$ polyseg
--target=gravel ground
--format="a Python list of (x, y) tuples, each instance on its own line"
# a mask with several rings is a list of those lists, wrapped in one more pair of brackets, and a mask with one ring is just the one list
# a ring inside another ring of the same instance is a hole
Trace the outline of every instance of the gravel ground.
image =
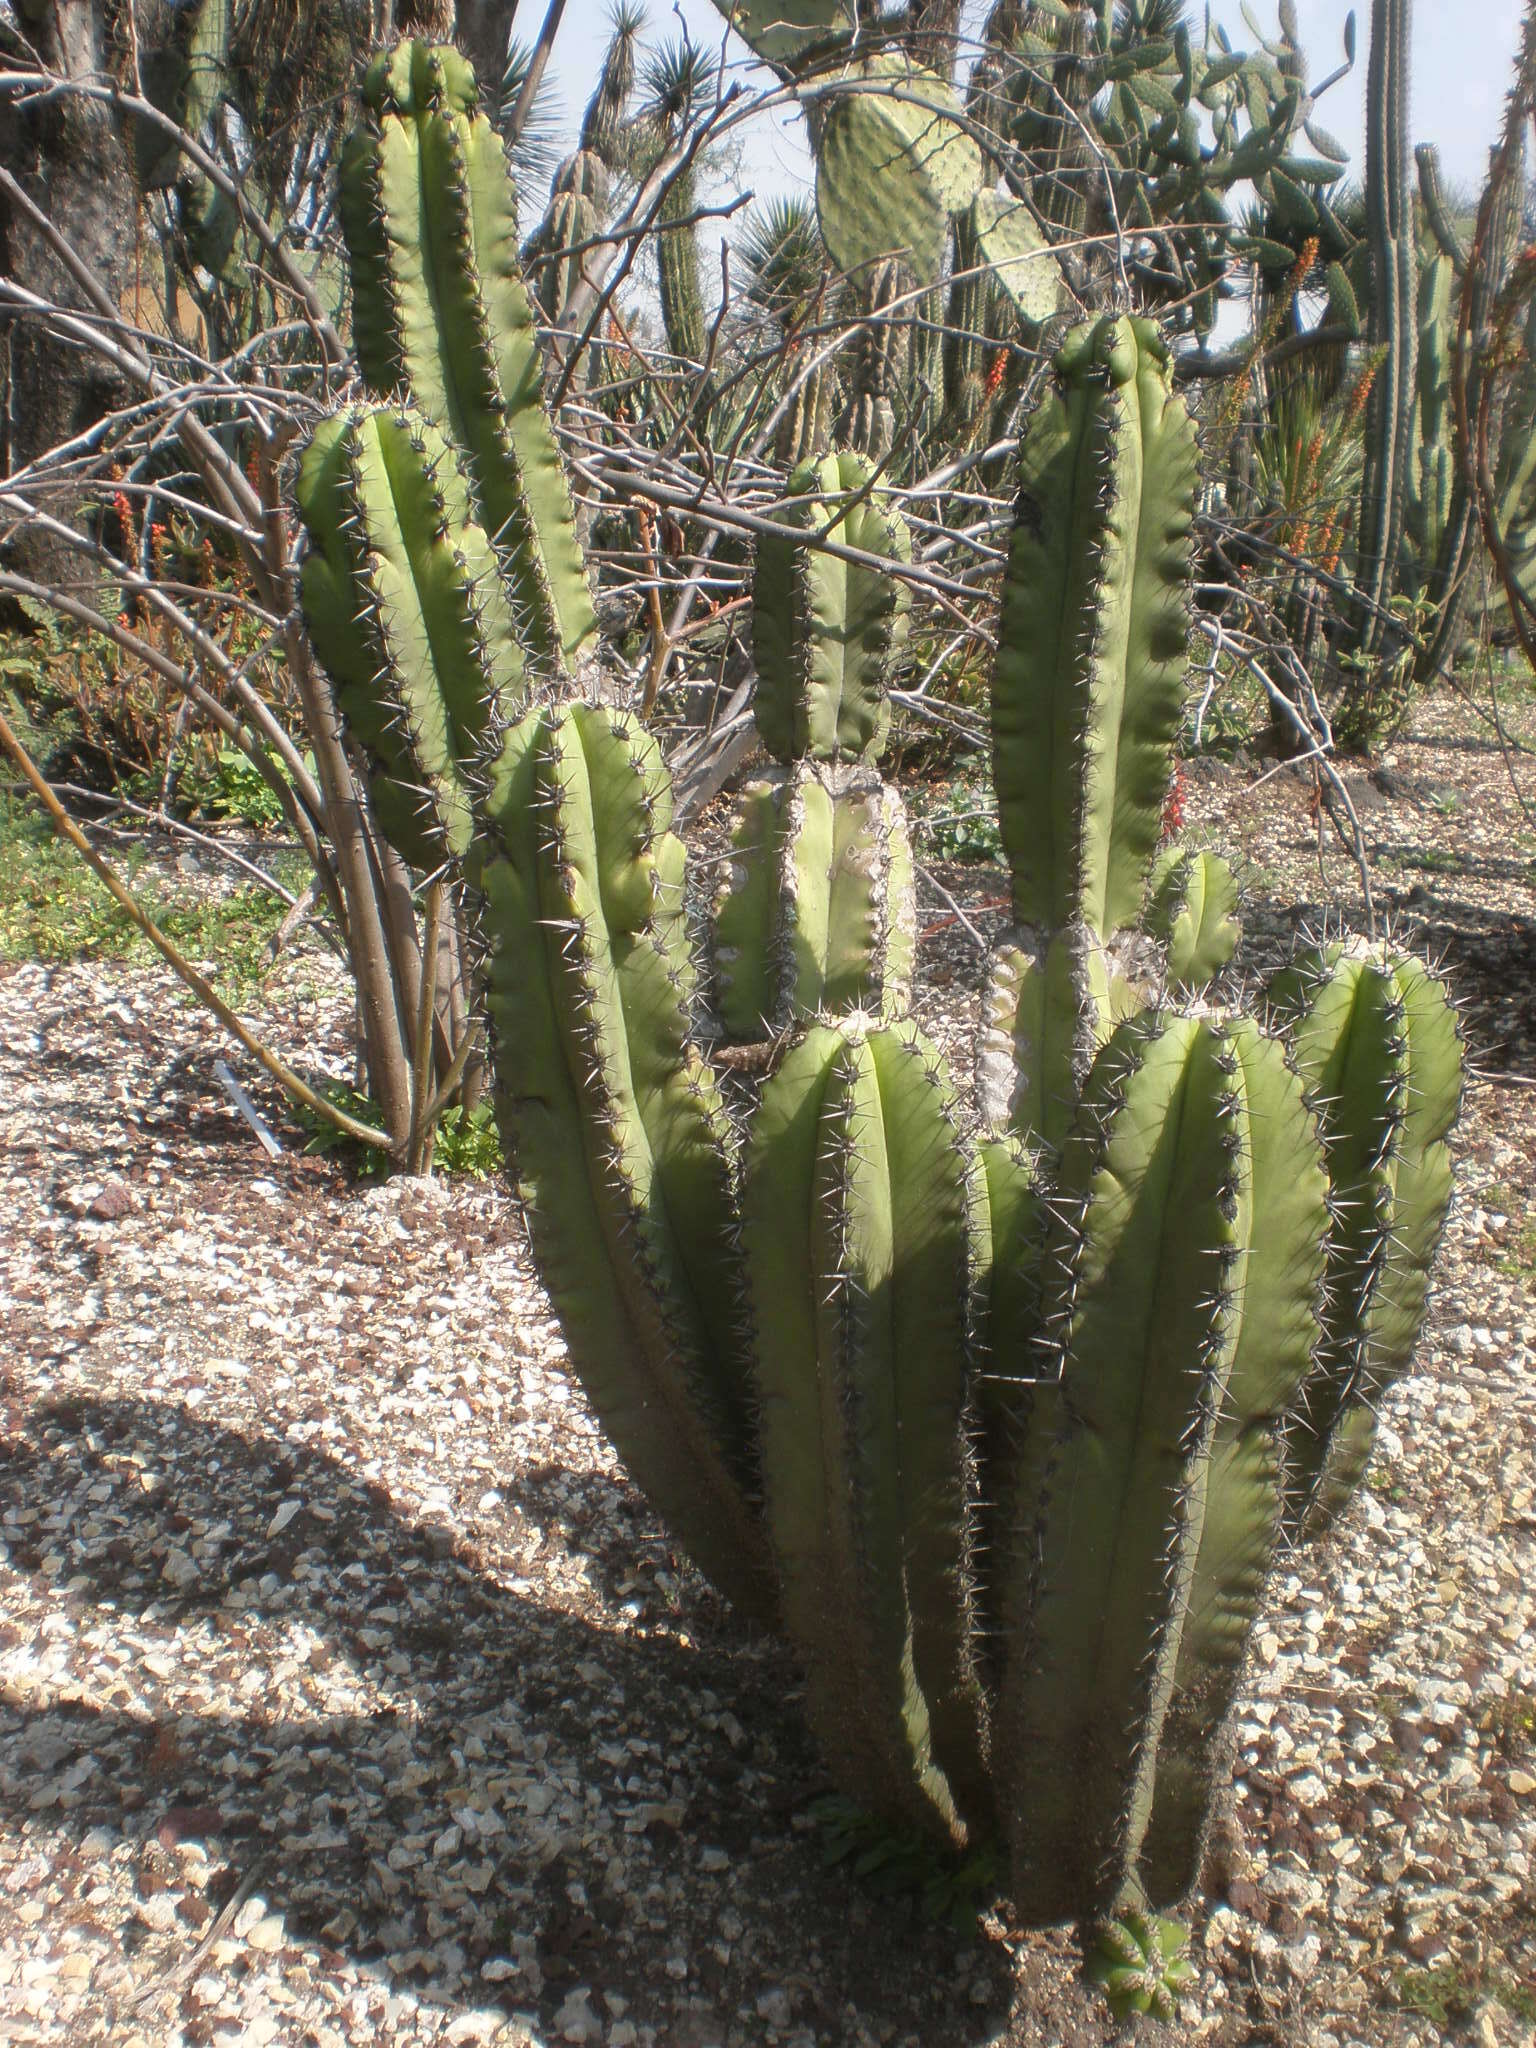
[[(796, 1673), (777, 1647), (746, 1632), (671, 1550), (587, 1416), (506, 1196), (468, 1183), (355, 1187), (335, 1161), (304, 1158), (278, 1104), (239, 1066), (289, 1149), (268, 1162), (213, 1081), (218, 1033), (156, 970), (84, 965), (6, 970), (0, 1008), (0, 2041), (303, 2044), (453, 2042), (936, 2047), (1102, 2041), (1112, 2031), (1062, 1936), (1019, 1934), (995, 1911), (960, 1932), (826, 1864), (819, 1769), (795, 1713)], [(1186, 2032), (1220, 2042), (1522, 2043), (1536, 2036), (1536, 1307), (1536, 1093), (1536, 835), (1515, 802), (1492, 735), (1448, 697), (1352, 793), (1372, 850), (1377, 907), (1423, 931), (1463, 989), (1478, 1072), (1459, 1139), (1460, 1189), (1420, 1366), (1390, 1397), (1376, 1470), (1332, 1550), (1287, 1561), (1273, 1583), (1237, 1728), (1236, 1793), (1199, 1911)], [(1250, 861), (1256, 960), (1323, 894), (1307, 786), (1238, 759), (1191, 772), (1189, 812)], [(343, 1061), (343, 1004), (317, 956), (299, 956), (262, 1018), (291, 1057)], [(925, 1005), (948, 1038), (971, 1012), (978, 953), (960, 922), (933, 899)], [(969, 868), (940, 878), (983, 926), (1000, 878)], [(1358, 916), (1358, 883), (1332, 850), (1327, 888)]]

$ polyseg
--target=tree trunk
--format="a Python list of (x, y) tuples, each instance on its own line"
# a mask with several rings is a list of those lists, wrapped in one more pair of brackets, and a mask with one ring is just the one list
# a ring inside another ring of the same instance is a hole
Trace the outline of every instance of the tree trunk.
[[(34, 108), (0, 107), (0, 161), (101, 281), (115, 304), (121, 304), (134, 274), (137, 222), (135, 191), (126, 149), (110, 107), (65, 95)], [(3, 457), (8, 475), (97, 422), (126, 396), (121, 385), (98, 355), (66, 347), (35, 318), (23, 315), (9, 317), (0, 335), (5, 392)], [(23, 0), (18, 9), (22, 32), (46, 67), (64, 77), (79, 80), (106, 78), (109, 57), (104, 0)], [(0, 272), (49, 300), (78, 310), (86, 306), (85, 296), (36, 228), (0, 198)], [(14, 544), (15, 558), (40, 582), (79, 583), (81, 559), (66, 543), (43, 535), (26, 535)], [(50, 509), (71, 520), (79, 503), (50, 494)]]

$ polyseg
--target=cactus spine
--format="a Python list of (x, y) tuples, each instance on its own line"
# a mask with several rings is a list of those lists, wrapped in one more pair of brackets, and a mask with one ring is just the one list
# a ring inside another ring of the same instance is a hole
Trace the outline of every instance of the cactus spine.
[[(465, 419), (462, 475), (397, 402), (322, 429), (305, 469), (318, 568), (305, 595), (321, 641), (364, 589), (380, 727), (399, 741), (394, 759), (469, 838), (463, 873), (480, 906), (499, 1110), (538, 1257), (584, 1386), (635, 1477), (703, 1568), (749, 1612), (783, 1627), (807, 1669), (810, 1718), (840, 1782), (876, 1812), (954, 1845), (1001, 1832), (1028, 1917), (1126, 1917), (1099, 1942), (1095, 1967), (1125, 2008), (1168, 2009), (1179, 1942), (1156, 1914), (1195, 1885), (1230, 1705), (1283, 1516), (1303, 1534), (1335, 1510), (1364, 1467), (1372, 1403), (1412, 1352), (1446, 1196), (1460, 1048), (1439, 984), (1391, 949), (1335, 940), (1305, 956), (1271, 991), (1279, 1038), (1206, 1002), (1179, 1009), (1168, 990), (1221, 967), (1230, 943), (1222, 873), (1191, 854), (1153, 865), (1177, 710), (1195, 459), (1166, 352), (1146, 325), (1110, 318), (1068, 340), (1054, 398), (1026, 434), (995, 684), (997, 781), (1015, 898), (1011, 1008), (988, 1051), (1009, 1114), (974, 1155), (941, 1062), (900, 1010), (902, 966), (867, 937), (884, 881), (870, 867), (889, 674), (904, 628), (903, 533), (855, 456), (802, 471), (783, 531), (764, 540), (756, 576), (760, 727), (787, 773), (748, 801), (740, 877), (722, 915), (739, 948), (722, 979), (746, 1007), (799, 1024), (758, 1090), (741, 1151), (713, 1071), (691, 1036), (697, 995), (668, 777), (653, 742), (620, 712), (554, 687), (534, 663), (537, 565), (521, 533), (491, 539), (526, 663), (514, 671), (495, 616), (472, 605), (475, 418)], [(472, 774), (433, 773), (426, 742), (451, 724), (472, 637), (482, 666)], [(385, 616), (416, 594), (422, 625), (413, 639)], [(452, 190), (455, 158), (421, 155)], [(504, 442), (529, 431), (493, 405)]]

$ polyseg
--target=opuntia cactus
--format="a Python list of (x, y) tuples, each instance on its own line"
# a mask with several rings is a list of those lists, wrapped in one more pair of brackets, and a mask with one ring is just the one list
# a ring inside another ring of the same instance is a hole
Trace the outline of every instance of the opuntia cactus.
[[(1195, 452), (1166, 351), (1146, 323), (1110, 317), (1071, 337), (1058, 360), (1058, 391), (1025, 434), (994, 685), (994, 757), (1017, 927), (1001, 949), (981, 1095), (1003, 1105), (977, 1151), (943, 1062), (901, 1008), (905, 970), (869, 944), (876, 813), (887, 681), (903, 628), (905, 543), (867, 468), (847, 455), (802, 473), (756, 568), (760, 729), (789, 774), (747, 804), (742, 875), (724, 913), (739, 953), (724, 978), (756, 1028), (783, 1019), (767, 1060), (730, 1083), (745, 1137), (694, 1031), (696, 980), (668, 776), (653, 740), (613, 704), (580, 699), (546, 661), (538, 608), (567, 525), (496, 532), (524, 669), (496, 679), (494, 622), (481, 624), (483, 719), (453, 729), (473, 768), (427, 758), (425, 707), (457, 703), (472, 614), (474, 453), (548, 436), (535, 384), (461, 387), (437, 429), (461, 435), (462, 477), (403, 407), (417, 392), (323, 429), (307, 466), (317, 555), (309, 602), (322, 643), (348, 590), (377, 593), (395, 548), (434, 619), (420, 663), (366, 610), (381, 665), (377, 722), (457, 832), (469, 812), (465, 884), (480, 902), (498, 1110), (537, 1256), (583, 1385), (631, 1472), (703, 1570), (752, 1616), (782, 1629), (806, 1668), (810, 1718), (839, 1781), (874, 1813), (954, 1847), (1002, 1836), (1023, 1915), (1101, 1925), (1093, 1967), (1126, 2009), (1171, 2010), (1179, 1941), (1156, 1917), (1197, 1883), (1228, 1716), (1283, 1519), (1302, 1537), (1334, 1515), (1363, 1470), (1373, 1403), (1413, 1350), (1446, 1197), (1460, 1049), (1443, 991), (1423, 966), (1388, 946), (1330, 939), (1273, 984), (1275, 1033), (1189, 989), (1224, 968), (1232, 939), (1224, 875), (1200, 854), (1157, 855), (1181, 697)], [(458, 155), (433, 144), (410, 155), (424, 219), (457, 187)], [(484, 297), (464, 238), (441, 245), (435, 290), (462, 305)], [(417, 541), (418, 466), (450, 536)], [(390, 76), (454, 78), (447, 56), (397, 56)], [(789, 872), (828, 915), (813, 928), (783, 906)], [(451, 118), (473, 122), (461, 79)]]

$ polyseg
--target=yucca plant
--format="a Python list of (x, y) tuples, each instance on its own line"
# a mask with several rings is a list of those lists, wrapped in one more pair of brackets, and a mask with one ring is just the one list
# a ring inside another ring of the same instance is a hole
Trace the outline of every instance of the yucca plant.
[(1208, 1817), (1226, 1769), (1222, 1734), (1275, 1548), (1327, 1526), (1364, 1470), (1378, 1398), (1412, 1353), (1450, 1183), (1445, 1138), (1460, 1096), (1459, 1042), (1443, 990), (1417, 961), (1365, 940), (1330, 939), (1281, 975), (1252, 1017), (1223, 999), (1235, 937), (1229, 876), (1212, 855), (1158, 850), (1181, 708), (1197, 451), (1154, 326), (1108, 316), (1072, 336), (1022, 444), (993, 690), (994, 769), (1014, 920), (996, 955), (974, 1121), (936, 1050), (904, 1010), (911, 962), (910, 885), (896, 803), (874, 770), (905, 619), (903, 532), (867, 466), (844, 454), (805, 470), (755, 569), (759, 727), (783, 769), (746, 801), (715, 961), (719, 1010), (756, 1057), (724, 1059), (691, 946), (685, 857), (657, 744), (584, 672), (585, 586), (536, 373), (522, 364), (528, 317), (509, 251), (499, 159), (455, 53), (414, 44), (376, 63), (349, 172), (360, 352), (388, 400), (327, 426), (306, 461), (306, 515), (319, 545), (310, 600), (324, 653), (333, 578), (347, 576), (380, 678), (378, 709), (478, 903), (499, 1115), (538, 1260), (584, 1388), (638, 1483), (699, 1566), (749, 1618), (782, 1631), (807, 1670), (809, 1718), (840, 1785), (869, 1812), (954, 1850), (1000, 1838), (1023, 1917), (1108, 1922), (1093, 1968), (1123, 2005), (1171, 2011), (1180, 1942), (1156, 1917), (1198, 1883)]

